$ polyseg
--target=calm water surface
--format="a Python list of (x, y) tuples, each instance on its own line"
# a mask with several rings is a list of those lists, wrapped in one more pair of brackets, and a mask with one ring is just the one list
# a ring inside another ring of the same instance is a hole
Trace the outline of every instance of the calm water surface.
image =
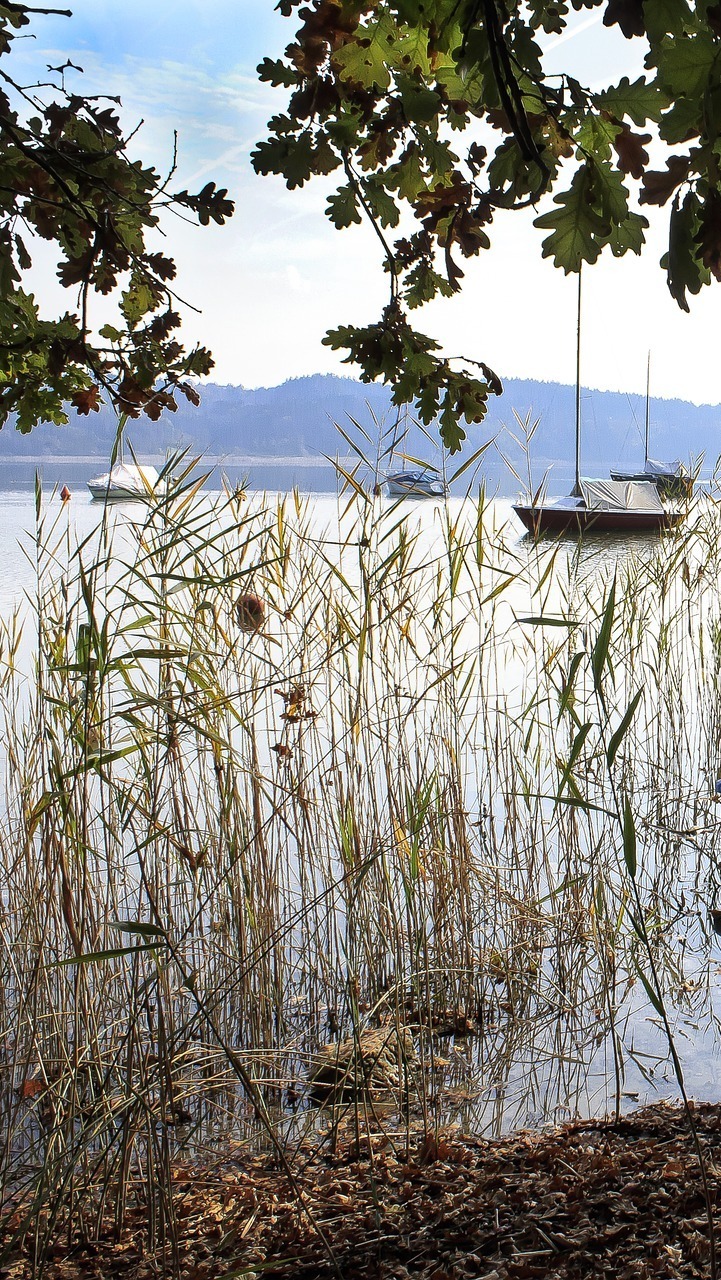
[[(677, 929), (669, 941), (684, 955), (684, 990), (672, 1010), (689, 1092), (702, 1099), (721, 1100), (721, 1059), (718, 1030), (718, 997), (721, 981), (721, 952), (715, 939), (693, 952), (698, 942), (698, 922), (709, 905), (704, 886), (693, 883), (693, 873), (685, 894), (680, 880)], [(488, 1117), (499, 1105), (513, 1111), (513, 1088), (525, 1097), (521, 1114), (524, 1120), (562, 1118), (566, 1110), (604, 1110), (608, 1103), (612, 1061), (607, 1038), (593, 1048), (592, 1010), (589, 1027), (574, 1056), (572, 1037), (555, 1059), (549, 1043), (547, 1061), (524, 1062), (504, 1081), (502, 1098), (487, 1087), (478, 1102), (478, 1116)], [(623, 1017), (623, 1040), (630, 1052), (626, 1058), (623, 1088), (625, 1105), (676, 1093), (658, 1015), (648, 1005), (639, 984), (640, 997), (628, 999)], [(36, 519), (34, 492), (27, 485), (0, 491), (0, 539), (4, 550), (0, 578), (0, 610), (4, 616), (34, 593), (33, 541)], [(68, 503), (62, 504), (56, 492), (45, 492), (42, 515), (47, 529), (54, 524), (59, 538), (68, 526), (72, 544), (93, 534), (103, 519), (103, 506), (91, 501), (79, 477)], [(619, 544), (617, 538), (588, 538), (575, 570), (592, 578), (622, 564), (626, 557), (652, 555), (655, 542), (641, 538)], [(442, 518), (454, 520), (462, 513), (463, 499), (451, 498), (447, 504), (428, 502), (406, 503), (408, 520), (433, 556)], [(339, 537), (338, 499), (334, 493), (316, 493), (308, 498), (311, 525), (314, 535), (325, 534), (331, 546)], [(493, 520), (502, 528), (510, 551), (522, 561), (536, 552), (512, 512), (509, 499), (492, 503)], [(123, 536), (129, 525), (143, 522), (143, 504), (113, 504), (107, 518), (121, 546), (132, 544)], [(472, 1074), (473, 1045), (456, 1045), (456, 1066), (461, 1080)], [(249, 504), (272, 504), (277, 494), (250, 492)], [(577, 551), (574, 542), (561, 543), (561, 557), (571, 563)], [(209, 521), (213, 520), (214, 496), (210, 492), (196, 500), (207, 505)], [(529, 1077), (537, 1077), (537, 1108), (534, 1112), (534, 1085), (528, 1095)], [(707, 806), (708, 820), (714, 823), (717, 810)]]
[[(4, 614), (34, 589), (34, 545), (36, 526), (36, 496), (24, 466), (21, 480), (11, 487), (3, 488), (4, 472), (0, 470), (0, 543), (3, 549), (3, 562), (0, 571), (0, 609)], [(97, 464), (62, 468), (58, 463), (58, 477), (53, 485), (45, 484), (42, 493), (43, 520), (46, 530), (54, 526), (58, 535), (69, 526), (72, 541), (81, 541), (100, 527), (103, 519), (103, 506), (91, 499), (86, 487), (87, 476), (97, 474)], [(652, 538), (638, 537), (625, 539), (623, 545), (612, 534), (587, 538), (582, 557), (583, 573), (601, 573), (619, 563), (628, 555), (651, 553), (654, 543)], [(453, 520), (471, 507), (468, 499), (453, 497), (446, 503), (406, 500), (399, 509), (413, 529), (420, 529), (431, 553), (440, 530), (439, 520), (445, 507)], [(336, 474), (330, 466), (323, 482), (333, 488), (333, 492), (300, 491), (309, 508), (314, 534), (326, 533), (330, 541), (337, 540), (339, 501), (334, 481)], [(533, 546), (513, 512), (511, 498), (498, 498), (489, 503), (496, 526), (503, 529), (510, 544), (518, 546), (521, 557), (533, 554)], [(142, 524), (144, 511), (142, 503), (116, 503), (108, 507), (107, 522), (110, 530), (120, 532), (128, 523)], [(272, 505), (289, 489), (248, 489), (249, 503), (254, 506)], [(209, 510), (222, 499), (220, 490), (214, 488), (212, 481), (199, 501), (207, 503)], [(58, 491), (62, 478), (69, 471), (72, 496), (69, 502), (61, 503)], [(572, 538), (560, 541), (567, 559), (572, 557), (577, 545)], [(268, 468), (269, 477), (278, 481), (283, 474), (282, 468)], [(321, 469), (313, 468), (312, 481), (318, 485)], [(288, 480), (297, 479), (297, 469), (287, 470)]]

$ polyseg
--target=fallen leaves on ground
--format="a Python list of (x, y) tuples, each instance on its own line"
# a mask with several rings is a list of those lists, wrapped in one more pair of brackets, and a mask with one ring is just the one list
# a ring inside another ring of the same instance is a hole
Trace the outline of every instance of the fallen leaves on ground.
[[(709, 1243), (702, 1183), (686, 1116), (679, 1108), (664, 1104), (637, 1111), (617, 1122), (584, 1122), (542, 1132), (521, 1132), (493, 1142), (446, 1130), (435, 1136), (379, 1132), (355, 1142), (351, 1131), (337, 1135), (335, 1150), (302, 1148), (291, 1162), (304, 1205), (271, 1158), (246, 1156), (211, 1167), (177, 1166), (173, 1169), (174, 1237), (161, 1255), (147, 1253), (147, 1208), (141, 1203), (129, 1206), (123, 1235), (117, 1240), (110, 1229), (91, 1243), (72, 1245), (65, 1230), (51, 1249), (43, 1271), (48, 1280), (106, 1280), (115, 1275), (141, 1280), (152, 1275), (177, 1275), (184, 1280), (219, 1280), (230, 1275), (305, 1280), (342, 1277), (346, 1280), (534, 1280), (575, 1280), (612, 1276), (617, 1280), (708, 1276)], [(692, 1111), (705, 1156), (712, 1200), (721, 1209), (721, 1107), (698, 1104)], [(4, 1280), (30, 1280), (30, 1242), (10, 1255), (0, 1273)], [(5, 1221), (5, 1240), (9, 1241), (11, 1222)]]

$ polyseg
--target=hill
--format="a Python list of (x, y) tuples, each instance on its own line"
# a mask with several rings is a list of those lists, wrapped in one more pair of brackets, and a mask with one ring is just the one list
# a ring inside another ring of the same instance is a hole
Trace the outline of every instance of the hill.
[[(331, 375), (315, 375), (288, 381), (276, 387), (255, 389), (209, 384), (202, 389), (202, 403), (197, 409), (184, 402), (175, 414), (164, 414), (157, 424), (144, 419), (129, 423), (128, 436), (140, 457), (163, 457), (168, 448), (187, 447), (213, 461), (241, 462), (255, 457), (311, 459), (350, 453), (334, 423), (339, 423), (360, 441), (366, 454), (374, 455), (379, 420), (389, 428), (395, 419), (386, 388)], [(565, 481), (573, 464), (574, 387), (560, 384), (510, 378), (505, 381), (503, 396), (491, 400), (486, 422), (471, 425), (464, 456), (493, 436), (497, 444), (484, 455), (482, 470), (490, 482), (510, 491), (517, 486), (499, 455), (502, 450), (524, 478), (528, 468), (521, 449), (508, 432), (521, 436), (515, 416), (539, 423), (531, 444), (533, 480), (537, 483), (549, 467), (558, 483)], [(586, 474), (606, 473), (611, 465), (639, 465), (643, 456), (644, 399), (640, 395), (584, 390), (582, 399), (583, 427), (583, 469)], [(8, 426), (0, 434), (0, 461), (87, 458), (107, 459), (115, 433), (115, 420), (109, 409), (87, 418), (72, 414), (67, 426), (44, 425), (24, 437)], [(651, 456), (694, 461), (704, 454), (707, 468), (721, 452), (721, 407), (659, 400), (652, 402)], [(409, 454), (439, 460), (438, 446), (412, 427), (403, 446)], [(373, 438), (369, 444), (352, 424), (352, 418)]]

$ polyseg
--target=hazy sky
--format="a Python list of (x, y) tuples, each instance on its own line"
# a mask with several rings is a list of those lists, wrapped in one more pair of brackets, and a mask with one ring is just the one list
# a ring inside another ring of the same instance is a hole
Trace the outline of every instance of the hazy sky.
[[(248, 158), (270, 115), (284, 108), (284, 94), (256, 82), (255, 67), (263, 55), (279, 53), (292, 37), (295, 22), (278, 16), (269, 0), (75, 0), (73, 19), (46, 17), (34, 20), (35, 39), (18, 45), (29, 75), (69, 56), (86, 73), (72, 82), (85, 91), (121, 94), (127, 123), (145, 122), (133, 145), (136, 154), (162, 169), (171, 162), (174, 129), (179, 135), (177, 187), (197, 188), (210, 178), (229, 190), (238, 208), (228, 227), (197, 230), (171, 218), (166, 225), (169, 246), (179, 265), (179, 292), (202, 313), (187, 312), (183, 324), (187, 340), (200, 339), (212, 348), (217, 361), (212, 380), (249, 386), (273, 385), (289, 377), (321, 371), (354, 372), (320, 344), (327, 327), (376, 319), (387, 292), (375, 238), (363, 228), (336, 232), (323, 214), (329, 182), (318, 180), (291, 194), (279, 179), (255, 177)], [(587, 385), (606, 389), (641, 390), (645, 382), (646, 352), (652, 350), (653, 393), (715, 404), (721, 400), (716, 352), (721, 286), (713, 286), (692, 302), (692, 315), (683, 315), (669, 296), (658, 261), (665, 247), (666, 218), (657, 215), (643, 258), (606, 258), (584, 274), (583, 379)], [(510, 215), (498, 221), (491, 251), (467, 266), (463, 295), (415, 313), (418, 327), (441, 338), (448, 354), (486, 360), (502, 375), (574, 381), (576, 284), (540, 257), (541, 234), (531, 226), (532, 215)], [(576, 34), (547, 41), (550, 69), (573, 68), (574, 74), (599, 87), (642, 70), (642, 46), (602, 27), (596, 13), (579, 19)]]

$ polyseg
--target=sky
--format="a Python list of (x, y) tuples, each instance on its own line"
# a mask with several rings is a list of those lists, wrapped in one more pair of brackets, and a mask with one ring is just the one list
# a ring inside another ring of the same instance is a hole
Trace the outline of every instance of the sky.
[[(374, 235), (364, 227), (336, 232), (323, 213), (332, 181), (320, 178), (290, 193), (280, 178), (256, 177), (248, 158), (269, 117), (285, 107), (285, 94), (258, 82), (255, 69), (262, 56), (277, 56), (293, 36), (297, 19), (282, 18), (267, 0), (70, 0), (74, 17), (36, 17), (31, 39), (16, 43), (15, 70), (32, 79), (69, 57), (84, 73), (69, 72), (68, 86), (86, 93), (120, 94), (127, 126), (143, 123), (131, 146), (133, 154), (164, 172), (170, 165), (177, 130), (179, 160), (174, 189), (198, 189), (211, 178), (236, 201), (236, 216), (223, 228), (196, 228), (170, 216), (164, 225), (167, 247), (178, 263), (178, 291), (187, 303), (182, 326), (187, 344), (202, 341), (215, 355), (212, 381), (249, 387), (276, 385), (288, 378), (320, 372), (356, 374), (321, 343), (326, 330), (342, 323), (365, 324), (378, 318), (388, 288)], [(721, 379), (717, 355), (721, 286), (712, 286), (691, 302), (691, 315), (682, 314), (671, 298), (658, 262), (665, 248), (667, 210), (656, 212), (643, 256), (617, 260), (605, 254), (584, 276), (582, 379), (588, 387), (626, 391), (645, 390), (647, 352), (651, 351), (653, 395), (714, 404), (721, 402)], [(492, 235), (492, 249), (467, 265), (462, 295), (434, 303), (415, 314), (415, 326), (441, 340), (445, 353), (488, 362), (501, 376), (574, 382), (576, 283), (541, 257), (541, 238), (528, 213), (499, 217)], [(572, 33), (547, 39), (546, 62), (551, 70), (568, 70), (596, 88), (642, 72), (642, 45), (600, 25), (600, 14), (582, 12)], [(46, 269), (40, 292), (50, 307), (60, 294)]]

